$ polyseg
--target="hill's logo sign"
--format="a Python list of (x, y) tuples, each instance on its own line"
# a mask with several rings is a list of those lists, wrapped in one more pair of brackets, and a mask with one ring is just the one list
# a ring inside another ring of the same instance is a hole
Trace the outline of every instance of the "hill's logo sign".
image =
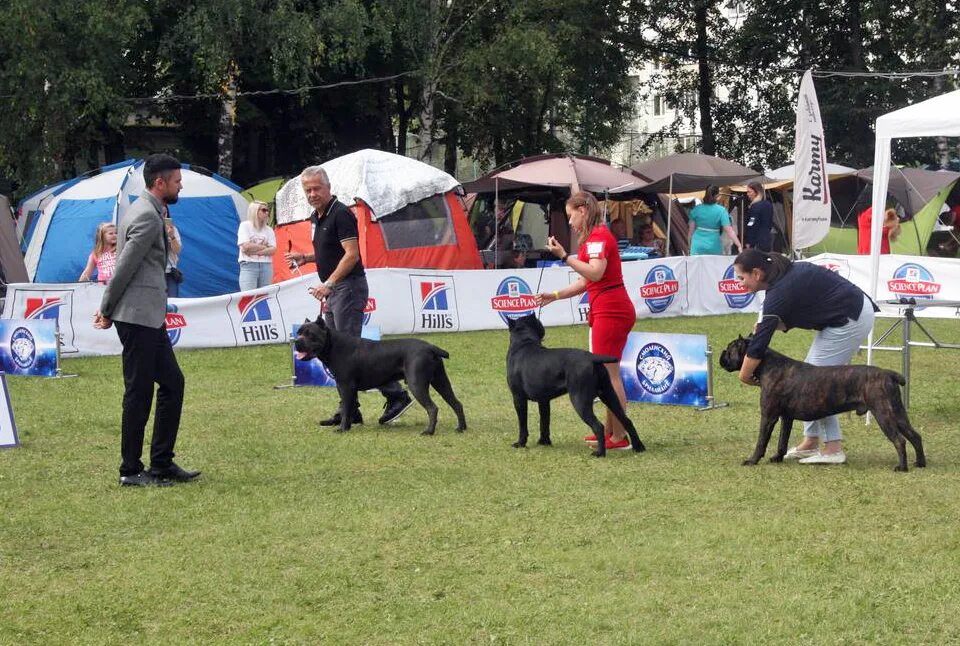
[(166, 309), (165, 324), (168, 336), (172, 345), (176, 346), (181, 337), (182, 330), (187, 326), (187, 322), (184, 316), (178, 312), (177, 306), (168, 302)]
[(722, 279), (718, 283), (718, 290), (724, 297), (728, 306), (734, 309), (742, 309), (748, 306), (755, 298), (755, 294), (748, 291), (735, 276), (734, 264), (730, 264), (723, 273)]
[(655, 265), (648, 272), (640, 289), (640, 296), (652, 313), (662, 313), (673, 303), (675, 296), (679, 290), (679, 283), (672, 268), (665, 265)]
[(936, 282), (931, 272), (923, 266), (916, 263), (906, 263), (895, 270), (892, 279), (888, 280), (887, 285), (890, 292), (901, 298), (931, 299), (941, 292), (941, 284)]
[(505, 324), (511, 319), (517, 319), (535, 312), (537, 306), (534, 296), (529, 286), (522, 278), (511, 276), (502, 280), (497, 289), (496, 294), (491, 300), (491, 308), (497, 312)]
[(280, 339), (280, 328), (274, 320), (269, 304), (270, 294), (262, 293), (261, 294), (249, 295), (241, 297), (238, 302), (238, 308), (240, 315), (239, 330), (242, 336), (242, 343), (258, 343), (276, 341)]
[(411, 276), (411, 284), (415, 301), (418, 305), (415, 315), (415, 331), (448, 330), (457, 330), (458, 324), (455, 292), (452, 276)]
[(22, 302), (23, 312), (22, 318), (32, 320), (54, 320), (60, 335), (61, 351), (67, 353), (78, 352), (75, 342), (75, 334), (72, 322), (72, 316), (73, 292), (60, 290), (54, 292), (35, 290), (17, 290), (14, 296), (14, 312), (19, 311)]
[(637, 356), (636, 365), (636, 374), (642, 388), (651, 394), (660, 395), (670, 389), (673, 384), (676, 373), (676, 369), (674, 359), (670, 351), (663, 345), (659, 343), (648, 343), (641, 348)]

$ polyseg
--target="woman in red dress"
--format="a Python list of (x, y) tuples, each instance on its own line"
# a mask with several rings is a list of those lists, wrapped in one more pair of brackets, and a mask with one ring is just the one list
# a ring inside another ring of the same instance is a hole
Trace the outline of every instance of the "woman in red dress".
[[(563, 298), (570, 298), (587, 292), (589, 301), (590, 351), (599, 355), (610, 355), (621, 359), (628, 335), (636, 322), (636, 312), (623, 283), (620, 254), (616, 240), (607, 227), (603, 225), (597, 201), (592, 194), (580, 191), (566, 201), (566, 212), (570, 226), (577, 234), (579, 247), (578, 254), (568, 253), (553, 236), (547, 240), (547, 249), (580, 275), (578, 280), (555, 292), (537, 294), (538, 305), (542, 306)], [(622, 426), (608, 410), (605, 427), (607, 449), (630, 449), (630, 443)], [(626, 398), (618, 363), (604, 363), (622, 405), (626, 408)], [(595, 442), (596, 438), (590, 436), (586, 440)]]

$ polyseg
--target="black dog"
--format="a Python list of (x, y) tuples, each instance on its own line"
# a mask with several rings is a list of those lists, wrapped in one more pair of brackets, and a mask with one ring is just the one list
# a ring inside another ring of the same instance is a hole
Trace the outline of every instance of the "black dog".
[(353, 337), (327, 327), (319, 316), (315, 322), (306, 321), (299, 329), (294, 345), (298, 359), (307, 360), (318, 357), (335, 377), (342, 404), (340, 431), (349, 431), (353, 416), (347, 412), (352, 411), (356, 404), (358, 390), (377, 388), (395, 380), (404, 379), (414, 397), (428, 411), (428, 423), (422, 434), (431, 436), (435, 431), (438, 409), (430, 398), (429, 389), (430, 384), (452, 408), (458, 419), (457, 432), (463, 432), (467, 428), (462, 405), (456, 397), (444, 367), (443, 359), (450, 357), (446, 351), (418, 339), (397, 339), (378, 342)]
[(546, 349), (541, 342), (545, 335), (545, 329), (539, 320), (533, 314), (514, 320), (509, 320), (510, 343), (507, 355), (507, 381), (512, 394), (519, 424), (519, 439), (512, 445), (516, 448), (526, 447), (528, 437), (527, 414), (527, 400), (538, 402), (540, 415), (540, 445), (550, 445), (550, 400), (568, 392), (574, 408), (583, 421), (587, 423), (598, 440), (594, 456), (603, 457), (606, 452), (603, 426), (593, 412), (593, 400), (598, 397), (611, 410), (627, 431), (634, 451), (641, 452), (645, 449), (630, 419), (626, 416), (603, 364), (618, 361), (615, 357), (593, 355), (586, 351), (574, 349)]
[[(769, 460), (781, 463), (786, 453), (793, 420), (810, 421), (852, 410), (862, 416), (869, 410), (874, 415), (882, 431), (895, 446), (899, 460), (896, 471), (907, 471), (905, 439), (914, 446), (917, 468), (926, 466), (921, 437), (912, 427), (902, 402), (900, 388), (905, 382), (901, 375), (893, 371), (870, 366), (815, 366), (792, 359), (769, 349), (755, 373), (761, 388), (761, 421), (759, 437), (754, 453), (743, 465), (754, 465), (763, 457), (776, 422), (782, 420), (777, 453)], [(750, 339), (739, 336), (721, 353), (720, 366), (730, 372), (740, 371)]]

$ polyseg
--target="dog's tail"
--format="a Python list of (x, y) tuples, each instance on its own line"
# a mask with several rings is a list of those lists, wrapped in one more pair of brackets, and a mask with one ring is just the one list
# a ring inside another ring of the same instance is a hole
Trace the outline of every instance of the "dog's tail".
[(612, 356), (602, 355), (595, 355), (591, 358), (595, 364), (619, 363), (620, 359)]
[(431, 346), (431, 349), (435, 355), (443, 359), (446, 359), (450, 356), (448, 352), (436, 346)]
[(894, 371), (889, 371), (892, 375), (895, 381), (901, 386), (906, 385), (906, 381), (903, 375), (898, 372)]

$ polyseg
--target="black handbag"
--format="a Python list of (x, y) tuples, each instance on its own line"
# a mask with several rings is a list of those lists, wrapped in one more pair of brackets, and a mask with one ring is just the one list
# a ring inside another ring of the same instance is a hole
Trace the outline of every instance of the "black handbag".
[(176, 267), (172, 267), (168, 273), (172, 280), (178, 284), (182, 283), (184, 279), (183, 273)]

